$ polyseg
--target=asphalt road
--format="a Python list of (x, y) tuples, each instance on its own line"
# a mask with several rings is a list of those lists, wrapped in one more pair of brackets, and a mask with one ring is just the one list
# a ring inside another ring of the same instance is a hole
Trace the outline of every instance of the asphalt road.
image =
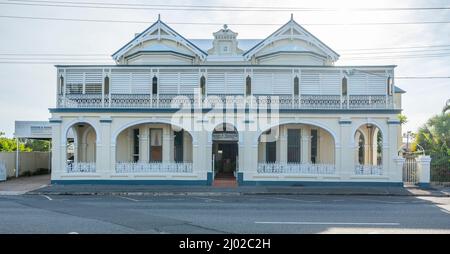
[(212, 197), (194, 196), (57, 196), (23, 195), (21, 196), (0, 196), (0, 233), (81, 233), (224, 233), (400, 233), (450, 233), (450, 198), (428, 197), (369, 196), (313, 196), (307, 195), (299, 196), (293, 195), (279, 196), (216, 196)]

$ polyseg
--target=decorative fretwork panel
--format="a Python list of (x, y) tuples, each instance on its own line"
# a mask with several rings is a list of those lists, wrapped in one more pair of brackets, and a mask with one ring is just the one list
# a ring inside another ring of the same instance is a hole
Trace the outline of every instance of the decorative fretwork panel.
[(145, 163), (141, 162), (118, 162), (115, 169), (116, 173), (193, 173), (192, 163), (186, 162), (149, 162)]
[(336, 168), (334, 164), (321, 164), (299, 163), (282, 163), (276, 162), (272, 163), (258, 163), (257, 172), (260, 174), (301, 174), (320, 175), (324, 175), (324, 174), (328, 175), (336, 173)]
[(382, 165), (365, 165), (357, 164), (359, 165), (355, 165), (355, 175), (383, 175), (383, 169)]
[(66, 173), (95, 173), (96, 171), (96, 163), (94, 162), (71, 162), (66, 165)]

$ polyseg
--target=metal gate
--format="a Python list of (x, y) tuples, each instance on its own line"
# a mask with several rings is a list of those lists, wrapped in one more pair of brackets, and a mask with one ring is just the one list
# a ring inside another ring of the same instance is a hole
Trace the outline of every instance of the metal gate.
[(414, 186), (418, 184), (419, 180), (417, 169), (417, 165), (416, 156), (414, 155), (405, 155), (405, 161), (403, 165), (403, 182), (405, 186)]

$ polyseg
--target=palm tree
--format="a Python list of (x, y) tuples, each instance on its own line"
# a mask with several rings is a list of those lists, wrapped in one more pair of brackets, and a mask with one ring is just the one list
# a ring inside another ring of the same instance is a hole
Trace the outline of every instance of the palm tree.
[(447, 111), (450, 111), (450, 99), (448, 99), (445, 106), (444, 107), (442, 113), (443, 111), (443, 114), (447, 113)]

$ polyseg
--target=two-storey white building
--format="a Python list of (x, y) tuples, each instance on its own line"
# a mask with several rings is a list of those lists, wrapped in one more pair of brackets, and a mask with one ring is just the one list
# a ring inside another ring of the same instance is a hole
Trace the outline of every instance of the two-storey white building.
[(214, 184), (223, 179), (241, 185), (290, 185), (317, 184), (402, 185), (402, 159), (397, 156), (400, 143), (401, 126), (397, 116), (401, 111), (401, 90), (394, 86), (394, 66), (335, 66), (339, 55), (292, 19), (264, 40), (238, 40), (237, 34), (225, 26), (214, 34), (214, 40), (188, 40), (160, 20), (138, 35), (112, 55), (117, 65), (57, 65), (57, 106), (51, 109), (53, 160), (52, 183), (83, 183)]

